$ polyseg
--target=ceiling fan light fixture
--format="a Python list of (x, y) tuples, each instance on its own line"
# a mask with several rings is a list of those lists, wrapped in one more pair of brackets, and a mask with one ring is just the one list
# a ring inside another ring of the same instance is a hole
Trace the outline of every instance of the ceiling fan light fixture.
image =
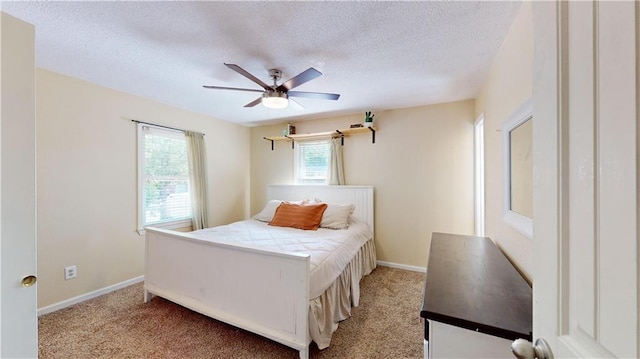
[(288, 96), (286, 93), (278, 91), (268, 92), (263, 94), (262, 99), (262, 104), (266, 107), (272, 109), (283, 109), (288, 107)]

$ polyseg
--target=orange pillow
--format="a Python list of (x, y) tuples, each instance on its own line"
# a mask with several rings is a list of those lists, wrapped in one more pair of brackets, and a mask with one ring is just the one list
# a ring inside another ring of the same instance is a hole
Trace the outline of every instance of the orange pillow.
[(276, 210), (272, 220), (269, 225), (275, 226), (296, 228), (306, 230), (317, 230), (323, 218), (323, 214), (327, 207), (326, 203), (315, 205), (302, 205), (283, 202), (278, 207)]

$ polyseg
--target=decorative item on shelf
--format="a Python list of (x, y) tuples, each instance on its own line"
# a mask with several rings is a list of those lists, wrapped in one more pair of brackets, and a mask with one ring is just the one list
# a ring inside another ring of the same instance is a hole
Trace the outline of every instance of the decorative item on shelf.
[(365, 127), (371, 127), (373, 123), (373, 118), (375, 115), (370, 111), (366, 111), (365, 114), (365, 121), (364, 123)]
[(350, 127), (351, 128), (359, 128), (363, 127), (363, 124), (359, 123), (355, 124), (351, 124)]
[(295, 126), (294, 126), (289, 123), (288, 122), (286, 129), (283, 129), (282, 132), (282, 137), (288, 137), (289, 135), (293, 135), (296, 133)]

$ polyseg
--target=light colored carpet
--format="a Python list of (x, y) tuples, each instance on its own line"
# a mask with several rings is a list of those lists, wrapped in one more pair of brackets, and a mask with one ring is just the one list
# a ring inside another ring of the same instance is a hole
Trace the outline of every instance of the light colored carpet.
[[(298, 352), (280, 344), (199, 314), (157, 297), (147, 304), (143, 304), (143, 289), (140, 283), (44, 316), (39, 317), (39, 358), (181, 358), (298, 358)], [(312, 342), (310, 358), (422, 358), (424, 328), (419, 316), (422, 300), (424, 274), (385, 267), (379, 267), (361, 281), (361, 296), (360, 307), (352, 309), (352, 317), (340, 323), (338, 330), (334, 333), (330, 348), (319, 350)]]

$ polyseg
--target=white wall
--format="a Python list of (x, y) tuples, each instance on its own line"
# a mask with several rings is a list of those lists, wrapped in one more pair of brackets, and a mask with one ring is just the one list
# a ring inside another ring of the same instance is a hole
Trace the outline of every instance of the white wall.
[[(244, 219), (248, 212), (249, 144), (249, 128), (197, 114), (44, 70), (38, 69), (36, 74), (37, 88), (37, 120), (38, 244), (39, 308), (49, 305), (142, 275), (144, 271), (144, 237), (137, 235), (137, 183), (136, 124), (123, 117), (205, 133), (210, 200), (209, 224), (216, 225)], [(77, 264), (78, 278), (64, 281), (64, 267)]]
[(485, 235), (492, 238), (530, 282), (531, 280), (533, 241), (521, 234), (502, 220), (502, 151), (501, 132), (502, 122), (524, 102), (532, 96), (532, 82), (534, 43), (532, 10), (530, 2), (524, 2), (511, 27), (493, 63), (489, 74), (476, 101), (476, 116), (484, 113), (485, 135), (485, 158), (486, 220)]
[[(374, 111), (377, 128), (376, 143), (372, 144), (370, 134), (359, 134), (345, 139), (343, 150), (344, 154), (346, 183), (350, 185), (373, 185), (375, 189), (375, 228), (378, 260), (413, 266), (426, 267), (431, 233), (435, 231), (463, 234), (473, 234), (473, 140), (474, 100), (387, 111)], [(285, 124), (251, 128), (251, 214), (257, 213), (264, 205), (266, 186), (272, 184), (293, 183), (293, 151), (289, 142), (276, 142), (274, 152), (263, 136), (279, 136)], [(350, 124), (361, 123), (364, 117), (364, 110), (362, 114), (294, 123), (297, 133), (321, 132), (344, 128), (348, 128)]]

